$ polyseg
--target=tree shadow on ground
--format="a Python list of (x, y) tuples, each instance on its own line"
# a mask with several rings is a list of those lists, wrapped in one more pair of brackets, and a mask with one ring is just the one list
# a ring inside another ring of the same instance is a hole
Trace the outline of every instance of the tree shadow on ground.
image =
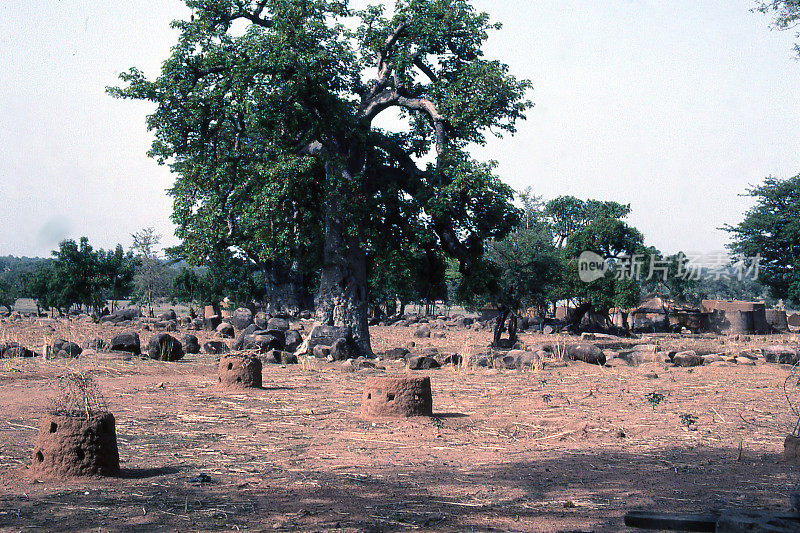
[(395, 531), (409, 530), (624, 531), (623, 514), (632, 509), (648, 509), (666, 512), (704, 512), (722, 509), (789, 509), (788, 495), (796, 489), (798, 468), (781, 462), (779, 454), (739, 457), (737, 447), (703, 448), (668, 447), (656, 453), (609, 449), (550, 452), (547, 458), (536, 458), (536, 452), (506, 456), (501, 453), (494, 455), (495, 462), (481, 465), (420, 463), (345, 471), (284, 470), (277, 467), (245, 480), (194, 485), (176, 475), (176, 468), (128, 469), (121, 479), (100, 481), (94, 488), (57, 487), (58, 497), (49, 492), (0, 496), (0, 517), (5, 528), (44, 527), (68, 532), (97, 528), (124, 531), (146, 530), (150, 531), (198, 529), (211, 531), (235, 528), (296, 530)]

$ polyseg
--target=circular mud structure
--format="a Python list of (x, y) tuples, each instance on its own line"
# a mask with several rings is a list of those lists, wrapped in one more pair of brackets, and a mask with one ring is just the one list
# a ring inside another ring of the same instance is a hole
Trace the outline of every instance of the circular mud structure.
[(372, 377), (367, 379), (364, 390), (361, 405), (361, 417), (366, 418), (397, 418), (419, 416), (432, 416), (432, 399), (430, 377)]
[(218, 369), (218, 386), (224, 389), (261, 388), (262, 384), (262, 365), (260, 360), (254, 357), (226, 356), (221, 358)]
[(42, 418), (33, 452), (30, 473), (38, 477), (57, 479), (81, 476), (119, 476), (120, 469), (114, 416), (109, 413), (89, 417), (48, 415)]

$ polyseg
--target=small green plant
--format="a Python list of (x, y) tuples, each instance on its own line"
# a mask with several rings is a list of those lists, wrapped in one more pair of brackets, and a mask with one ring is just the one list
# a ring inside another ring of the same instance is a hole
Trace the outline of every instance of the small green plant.
[(444, 422), (441, 418), (433, 416), (431, 419), (432, 426), (436, 428), (437, 430), (441, 430), (444, 426)]
[(552, 399), (552, 396), (549, 394), (545, 394), (542, 396), (542, 400), (547, 404), (549, 404)]
[(665, 400), (665, 396), (662, 394), (654, 391), (647, 394), (645, 398), (654, 410), (657, 406)]
[(681, 425), (685, 427), (690, 430), (691, 430), (693, 426), (698, 422), (698, 418), (691, 414), (685, 413), (680, 415), (680, 419)]

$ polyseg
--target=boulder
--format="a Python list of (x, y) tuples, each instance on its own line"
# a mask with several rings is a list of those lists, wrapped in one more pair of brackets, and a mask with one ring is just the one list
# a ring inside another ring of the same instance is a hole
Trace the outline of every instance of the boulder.
[(202, 349), (204, 353), (212, 355), (220, 355), (229, 353), (230, 349), (226, 343), (222, 341), (212, 341), (207, 342), (203, 344)]
[(427, 338), (431, 337), (431, 328), (427, 325), (424, 324), (417, 327), (414, 331), (414, 337), (419, 338)]
[(200, 352), (200, 346), (198, 338), (194, 335), (190, 334), (184, 334), (181, 338), (181, 343), (186, 354), (196, 354)]
[(249, 308), (240, 307), (233, 312), (231, 316), (232, 325), (238, 330), (243, 330), (252, 324), (253, 324), (253, 313)]
[(150, 358), (163, 361), (175, 361), (183, 358), (184, 354), (184, 349), (180, 341), (174, 337), (166, 333), (158, 333), (150, 337), (148, 344), (148, 354)]
[(693, 350), (676, 353), (672, 359), (673, 365), (681, 367), (693, 367), (702, 365), (704, 359)]
[(204, 328), (209, 331), (214, 331), (221, 325), (222, 321), (222, 317), (218, 315), (212, 315), (205, 318), (204, 323)]
[(320, 345), (330, 347), (339, 339), (344, 338), (350, 343), (352, 342), (352, 332), (350, 328), (345, 326), (341, 327), (318, 325), (313, 328), (309, 336), (308, 349), (310, 354), (316, 345)]
[(269, 319), (270, 318), (268, 314), (262, 311), (258, 311), (253, 318), (254, 325), (260, 330), (263, 330), (267, 328), (267, 324)]
[(298, 358), (294, 353), (280, 350), (270, 350), (260, 357), (261, 363), (270, 364), (282, 364), (286, 365), (291, 364), (298, 364)]
[(234, 338), (235, 334), (234, 326), (228, 323), (224, 322), (218, 325), (215, 331), (219, 337), (224, 338)]
[(352, 357), (353, 353), (349, 344), (347, 340), (343, 338), (339, 338), (330, 347), (330, 355), (334, 361), (340, 361), (345, 360)]
[(137, 333), (132, 331), (128, 331), (113, 337), (110, 342), (111, 348), (110, 350), (128, 352), (138, 356), (141, 352), (140, 340)]
[(163, 321), (159, 320), (159, 321), (153, 323), (153, 328), (158, 331), (162, 331), (175, 332), (177, 331), (177, 320)]
[(568, 345), (566, 349), (566, 353), (569, 359), (583, 362), (591, 364), (604, 365), (606, 361), (606, 358), (601, 349), (594, 344), (584, 343)]
[(412, 356), (406, 359), (406, 363), (409, 370), (423, 370), (440, 368), (441, 366), (438, 361), (434, 358), (429, 356)]
[(282, 331), (287, 331), (290, 327), (289, 321), (285, 318), (281, 318), (275, 317), (277, 318), (270, 318), (267, 323), (267, 329), (269, 330), (274, 329)]
[(175, 311), (171, 309), (159, 315), (159, 320), (164, 322), (173, 321), (177, 320), (177, 315)]
[(394, 348), (383, 352), (382, 357), (387, 360), (394, 360), (405, 359), (408, 354), (409, 354), (409, 350), (402, 348)]
[(53, 340), (52, 349), (52, 353), (59, 357), (77, 358), (82, 353), (82, 348), (76, 343), (60, 339)]
[(284, 347), (286, 351), (295, 352), (299, 348), (303, 341), (303, 340), (299, 332), (295, 330), (289, 330), (285, 332), (284, 337)]
[(251, 334), (241, 334), (232, 348), (237, 351), (244, 350), (256, 350), (260, 353), (264, 353), (274, 349), (282, 350), (284, 346), (283, 340), (268, 332), (264, 331), (257, 331)]
[(331, 351), (329, 346), (318, 345), (314, 347), (312, 353), (313, 356), (320, 359), (325, 359), (329, 356)]
[(35, 357), (37, 354), (29, 349), (21, 346), (12, 346), (5, 349), (2, 354), (2, 358), (20, 358), (18, 357), (26, 358)]
[(774, 345), (770, 346), (762, 347), (762, 353), (766, 361), (773, 363), (790, 364), (795, 365), (798, 361), (798, 354), (796, 349), (790, 346), (784, 345)]

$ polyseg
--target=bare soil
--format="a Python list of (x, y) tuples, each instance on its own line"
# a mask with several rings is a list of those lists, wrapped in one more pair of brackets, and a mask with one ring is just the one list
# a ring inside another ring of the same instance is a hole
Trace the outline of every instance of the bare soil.
[[(344, 372), (340, 363), (301, 360), (301, 365), (264, 365), (264, 388), (227, 392), (217, 388), (217, 356), (190, 355), (180, 362), (161, 362), (113, 353), (88, 353), (75, 360), (0, 359), (0, 531), (108, 531), (410, 531), (621, 531), (627, 510), (702, 511), (725, 508), (786, 510), (798, 483), (798, 467), (782, 461), (783, 442), (796, 420), (784, 395), (791, 366), (760, 363), (755, 366), (717, 364), (689, 369), (654, 363), (639, 367), (600, 367), (574, 362), (549, 361), (540, 371), (454, 367), (410, 373), (399, 363), (381, 362), (385, 369)], [(53, 395), (52, 378), (68, 368), (94, 374), (116, 421), (122, 477), (43, 482), (27, 475), (38, 425)], [(434, 416), (372, 422), (360, 419), (360, 399), (368, 375), (431, 376)], [(97, 335), (107, 339), (121, 330), (112, 326), (9, 323), (0, 325), (0, 340), (15, 340), (35, 349), (59, 336), (77, 342)], [(489, 331), (449, 330), (445, 339), (412, 339), (412, 328), (376, 327), (372, 330), (375, 351), (410, 344), (456, 353), (490, 341)], [(638, 341), (716, 353), (794, 340), (785, 335), (735, 342), (727, 338), (656, 336)], [(555, 338), (525, 334), (522, 341), (532, 345)], [(654, 391), (664, 397), (654, 406), (645, 397)], [(680, 420), (687, 413), (697, 419), (688, 429)], [(150, 333), (139, 330), (144, 345)], [(201, 345), (211, 334), (201, 332)]]

